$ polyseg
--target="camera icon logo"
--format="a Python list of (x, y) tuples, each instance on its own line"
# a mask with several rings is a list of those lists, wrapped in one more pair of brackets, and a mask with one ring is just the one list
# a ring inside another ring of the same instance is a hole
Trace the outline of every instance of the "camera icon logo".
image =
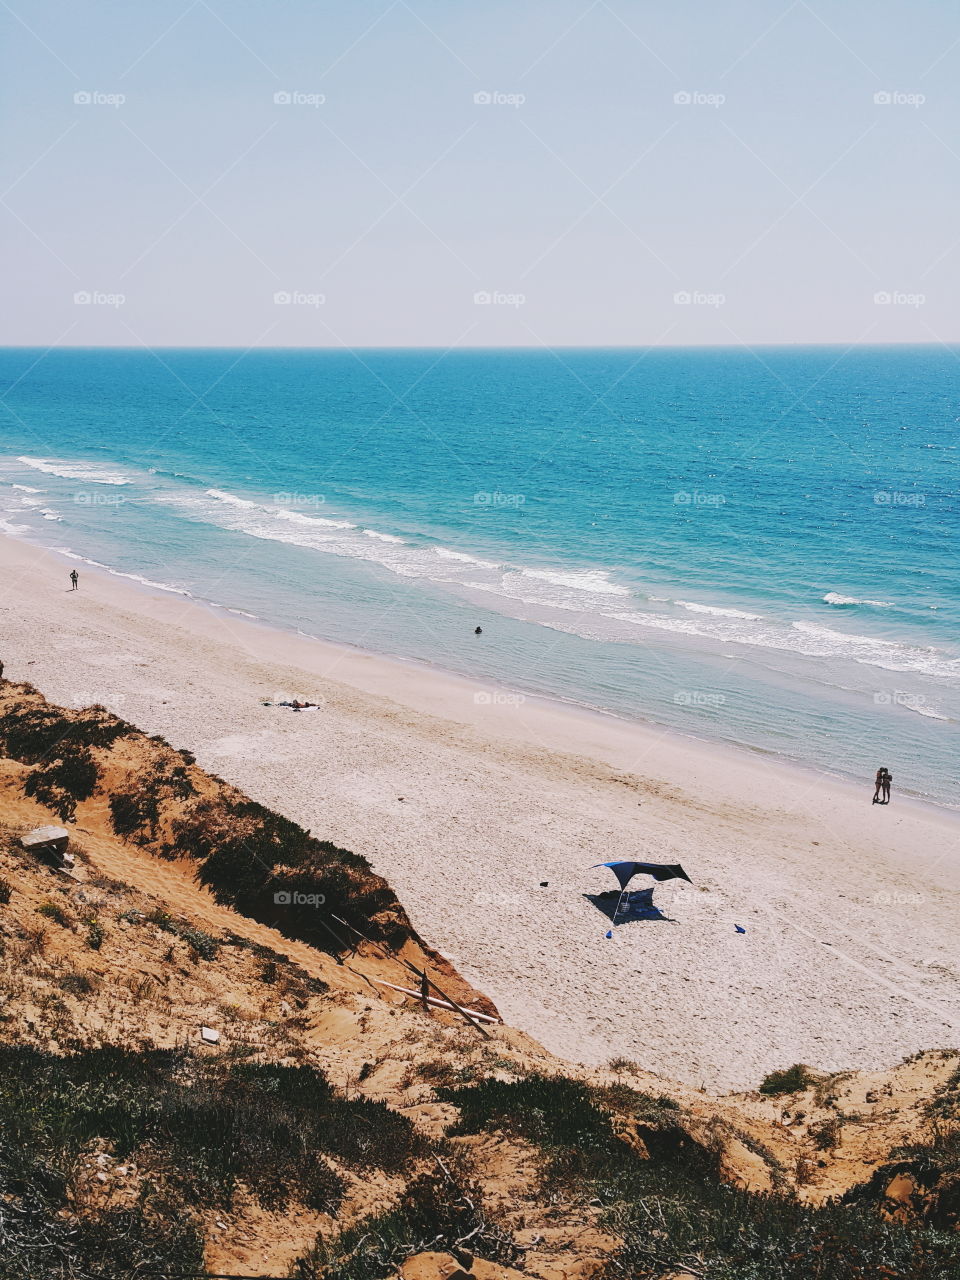
[(288, 891), (279, 891), (274, 893), (273, 897), (275, 905), (290, 905), (292, 900), (291, 893)]
[(874, 105), (890, 105), (892, 101), (892, 94), (888, 91), (878, 91), (873, 96)]
[(280, 291), (273, 294), (274, 305), (289, 305), (291, 302), (291, 294), (286, 291)]
[(692, 94), (688, 91), (679, 91), (674, 94), (673, 99), (675, 105), (690, 105), (692, 101)]
[(291, 92), (287, 91), (278, 91), (273, 96), (273, 101), (275, 105), (290, 105), (292, 100)]
[(92, 101), (92, 94), (88, 91), (78, 91), (73, 96), (73, 101), (75, 105), (90, 105)]
[(488, 91), (478, 91), (473, 96), (473, 101), (475, 105), (490, 105), (492, 101), (492, 94)]

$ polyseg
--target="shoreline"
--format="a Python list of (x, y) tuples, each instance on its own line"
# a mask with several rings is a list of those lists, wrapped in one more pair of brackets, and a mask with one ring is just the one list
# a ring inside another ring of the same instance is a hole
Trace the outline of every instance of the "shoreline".
[[(566, 1058), (593, 1064), (625, 1056), (666, 1077), (719, 1090), (755, 1088), (767, 1071), (802, 1061), (825, 1070), (883, 1068), (918, 1050), (955, 1043), (960, 1037), (960, 963), (954, 925), (960, 881), (960, 829), (955, 811), (896, 795), (890, 808), (870, 805), (871, 788), (784, 760), (444, 672), (430, 666), (307, 638), (205, 603), (87, 567), (76, 593), (68, 591), (69, 558), (14, 538), (0, 538), (0, 653), (8, 680), (30, 680), (53, 702), (74, 706), (101, 702), (139, 727), (194, 752), (200, 764), (318, 835), (364, 856), (392, 884), (420, 934), (498, 1005), (506, 1019)], [(594, 865), (619, 856), (683, 864), (695, 885), (667, 882), (655, 890), (662, 918), (619, 925), (612, 939), (604, 905), (614, 877)], [(281, 690), (322, 703), (321, 710), (299, 713), (260, 704)]]
[[(267, 637), (273, 635), (306, 646), (299, 660), (314, 669), (316, 656), (332, 661), (341, 657), (385, 664), (384, 679), (391, 667), (448, 682), (451, 687), (466, 686), (478, 693), (521, 698), (525, 704), (592, 720), (610, 722), (669, 740), (676, 750), (683, 748), (708, 754), (717, 753), (722, 761), (729, 752), (746, 760), (755, 760), (803, 777), (810, 783), (827, 780), (847, 789), (851, 800), (870, 792), (871, 779), (857, 780), (855, 776), (769, 750), (730, 740), (704, 737), (639, 716), (631, 717), (621, 712), (519, 687), (460, 673), (425, 659), (406, 657), (370, 649), (343, 641), (329, 640), (258, 617), (236, 607), (210, 601), (179, 588), (146, 582), (135, 575), (93, 562), (78, 553), (49, 548), (5, 532), (0, 532), (0, 566), (5, 564), (4, 546), (23, 546), (41, 557), (52, 557), (67, 566), (75, 562), (86, 566), (85, 572), (106, 583), (117, 579), (122, 602), (122, 593), (178, 602), (215, 622), (226, 614), (242, 628), (250, 628)], [(897, 805), (913, 807), (953, 818), (960, 830), (960, 809), (908, 791), (897, 792)], [(368, 692), (383, 691), (383, 681), (379, 680), (368, 688)]]

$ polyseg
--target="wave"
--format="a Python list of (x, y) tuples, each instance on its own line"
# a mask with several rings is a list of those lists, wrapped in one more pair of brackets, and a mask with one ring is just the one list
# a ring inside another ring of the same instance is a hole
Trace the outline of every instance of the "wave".
[(15, 483), (10, 486), (15, 490), (17, 490), (32, 494), (39, 494), (45, 492), (44, 490), (20, 484)]
[(676, 599), (673, 603), (692, 612), (722, 617), (734, 618), (757, 621), (761, 620), (761, 616), (736, 609), (705, 605)]
[(128, 478), (121, 473), (90, 469), (89, 467), (53, 460), (38, 459), (20, 455), (17, 460), (25, 465), (42, 472), (70, 480), (77, 480), (85, 482), (114, 485), (125, 485), (129, 483)]
[(207, 489), (204, 494), (227, 505), (244, 510), (261, 511), (275, 518), (303, 524), (307, 526), (313, 525), (334, 528), (351, 529), (356, 527), (352, 522), (308, 515), (301, 512), (285, 507), (271, 505), (241, 498), (228, 492), (215, 489)]
[(518, 571), (525, 577), (543, 581), (561, 587), (567, 587), (596, 594), (615, 595), (630, 595), (630, 588), (610, 581), (609, 574), (603, 570), (564, 571), (552, 570), (536, 570), (523, 568)]
[(499, 563), (486, 560), (440, 546), (435, 546), (433, 550), (435, 554), (444, 559), (470, 564), (489, 569), (497, 569), (501, 567)]
[(360, 531), (364, 536), (395, 544), (405, 544), (405, 539), (394, 535), (382, 533), (371, 529), (364, 528)]
[(684, 619), (651, 612), (605, 612), (602, 616), (637, 627), (722, 642), (793, 653), (806, 657), (846, 660), (891, 671), (910, 672), (956, 682), (960, 679), (960, 658), (952, 658), (943, 650), (837, 631), (808, 622), (778, 623), (742, 619), (708, 618)]
[(834, 592), (829, 592), (822, 597), (824, 602), (836, 606), (852, 606), (861, 605), (882, 608), (890, 608), (895, 607), (892, 602), (888, 602), (847, 596)]

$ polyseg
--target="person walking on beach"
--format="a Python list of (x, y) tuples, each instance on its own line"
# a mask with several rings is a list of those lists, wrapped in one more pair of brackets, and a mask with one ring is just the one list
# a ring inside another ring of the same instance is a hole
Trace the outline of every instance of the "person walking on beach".
[(75, 569), (71, 571), (69, 576), (72, 584), (71, 590), (78, 590), (78, 573)]
[(888, 769), (884, 768), (882, 784), (883, 798), (882, 803), (886, 804), (890, 804), (890, 793), (891, 789), (892, 775)]

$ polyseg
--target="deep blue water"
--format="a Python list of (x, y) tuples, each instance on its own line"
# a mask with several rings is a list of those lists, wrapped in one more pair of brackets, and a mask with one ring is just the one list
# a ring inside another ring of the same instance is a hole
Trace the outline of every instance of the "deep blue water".
[(955, 806), (960, 714), (960, 594), (957, 584), (960, 351), (936, 347), (556, 351), (272, 351), (0, 350), (4, 442), (0, 462), (0, 518), (6, 531), (310, 635), (356, 644), (867, 778), (887, 763), (900, 787)]

